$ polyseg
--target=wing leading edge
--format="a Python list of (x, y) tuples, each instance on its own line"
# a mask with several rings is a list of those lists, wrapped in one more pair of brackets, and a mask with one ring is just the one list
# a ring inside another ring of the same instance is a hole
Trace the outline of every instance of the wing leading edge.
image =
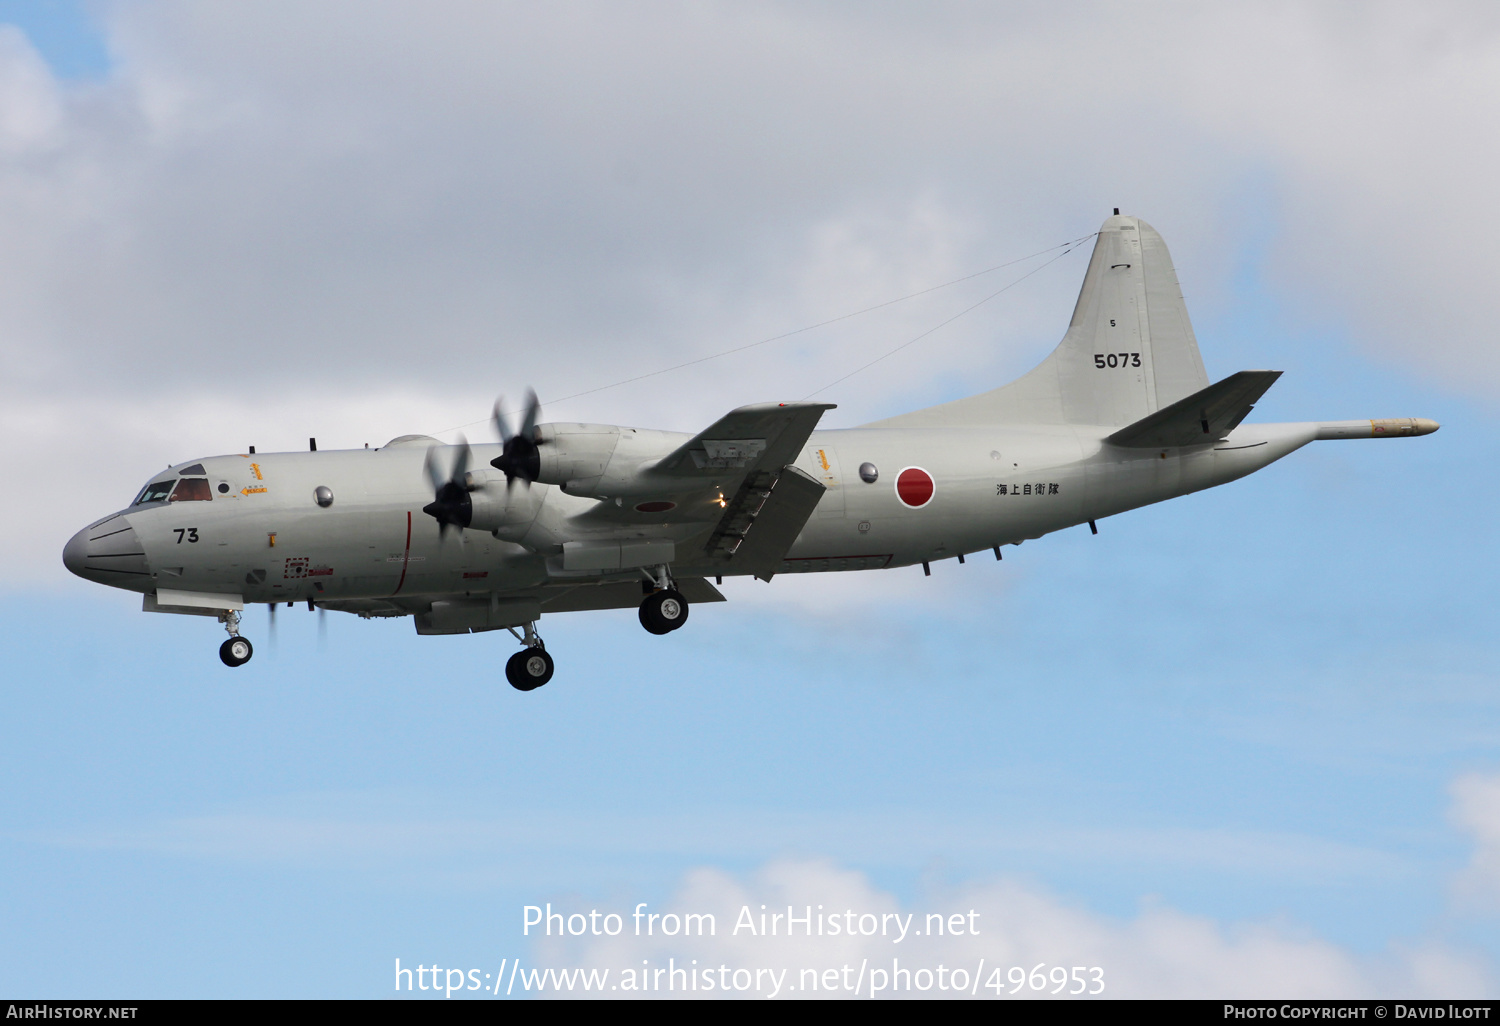
[(726, 494), (737, 488), (743, 479), (756, 471), (777, 470), (793, 462), (825, 411), (835, 408), (834, 404), (803, 402), (755, 404), (735, 409), (665, 457), (644, 473), (653, 478), (699, 482), (709, 480), (719, 483)]

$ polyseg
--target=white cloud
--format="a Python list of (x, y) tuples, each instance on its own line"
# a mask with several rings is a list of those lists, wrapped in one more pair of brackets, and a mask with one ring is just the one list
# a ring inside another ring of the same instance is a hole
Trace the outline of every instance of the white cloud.
[[(1147, 895), (1133, 916), (1104, 915), (1032, 881), (1009, 876), (927, 886), (911, 901), (902, 901), (850, 866), (912, 866), (950, 848), (995, 865), (1018, 853), (1044, 854), (1050, 864), (1090, 865), (1104, 873), (1146, 865), (1215, 873), (1222, 879), (1342, 884), (1404, 877), (1413, 869), (1397, 856), (1309, 837), (1228, 830), (1065, 829), (1020, 823), (1008, 826), (912, 811), (801, 813), (727, 809), (685, 815), (512, 809), (497, 817), (476, 816), (463, 796), (394, 792), (314, 794), (153, 823), (28, 831), (13, 838), (60, 848), (141, 851), (174, 858), (329, 869), (403, 887), (484, 893), (526, 880), (535, 902), (561, 914), (618, 913), (624, 926), (615, 936), (528, 934), (527, 969), (609, 968), (613, 978), (638, 967), (749, 970), (739, 980), (760, 980), (765, 997), (776, 973), (786, 996), (849, 996), (855, 973), (864, 968), (860, 996), (869, 996), (870, 979), (896, 980), (895, 969), (928, 970), (932, 989), (911, 996), (963, 997), (937, 987), (936, 968), (965, 970), (971, 995), (994, 996), (989, 983), (1016, 997), (1047, 997), (1059, 978), (1033, 989), (1031, 969), (1066, 967), (1101, 968), (1108, 997), (1278, 998), (1479, 997), (1494, 992), (1494, 967), (1488, 958), (1442, 932), (1442, 916), (1427, 935), (1395, 940), (1378, 954), (1349, 950), (1286, 918), (1229, 922), (1183, 911)], [(1456, 879), (1462, 897), (1497, 894), (1500, 782), (1471, 773), (1455, 782), (1453, 819), (1479, 839), (1473, 866)], [(623, 866), (664, 857), (701, 859), (665, 901), (648, 903), (643, 912), (680, 917), (639, 936), (634, 929), (635, 896), (581, 897), (575, 889), (582, 879), (618, 879)], [(679, 927), (686, 913), (713, 914), (712, 935), (686, 938)], [(800, 919), (812, 907), (814, 936), (759, 917), (787, 910)], [(724, 860), (765, 859), (745, 875), (719, 868)], [(776, 852), (817, 850), (829, 857), (790, 857)]]
[(1473, 836), (1475, 847), (1470, 863), (1457, 877), (1454, 883), (1455, 895), (1461, 908), (1472, 911), (1491, 911), (1500, 905), (1500, 775), (1471, 772), (1461, 776), (1452, 784), (1453, 804), (1450, 817), (1456, 825)]
[[(1278, 922), (1223, 924), (1148, 901), (1133, 919), (1113, 919), (1073, 905), (1040, 888), (1009, 879), (930, 893), (905, 906), (859, 873), (828, 862), (781, 861), (768, 864), (743, 879), (709, 868), (689, 873), (669, 902), (645, 910), (662, 914), (714, 913), (715, 936), (636, 936), (629, 914), (618, 937), (543, 938), (537, 943), (536, 967), (608, 967), (617, 981), (626, 969), (683, 967), (733, 982), (735, 970), (745, 969), (745, 990), (728, 996), (770, 997), (776, 979), (782, 980), (783, 997), (871, 997), (871, 985), (899, 988), (876, 991), (876, 997), (996, 997), (986, 984), (1000, 985), (1007, 997), (1043, 997), (1058, 989), (1095, 989), (1091, 970), (1072, 978), (1072, 966), (1103, 969), (1104, 996), (1119, 998), (1343, 998), (1392, 996), (1479, 997), (1490, 991), (1487, 969), (1481, 958), (1437, 943), (1395, 949), (1380, 957), (1364, 957)], [(861, 931), (859, 936), (808, 936), (800, 923), (786, 936), (787, 906), (800, 920), (811, 908), (813, 932), (822, 924), (816, 916), (835, 917)], [(969, 993), (939, 989), (937, 967), (962, 973)], [(560, 900), (557, 911), (587, 913), (594, 907)], [(761, 910), (784, 918), (762, 934)], [(911, 977), (911, 992), (896, 970), (928, 971)], [(1035, 989), (1030, 971), (1040, 966), (1042, 974)], [(646, 997), (685, 996), (653, 990)], [(850, 986), (863, 980), (859, 995)], [(919, 992), (924, 977), (931, 989)]]
[[(48, 443), (8, 448), (4, 466), (14, 480), (85, 461), (103, 508), (165, 459), (248, 444), (249, 427), (274, 426), (297, 448), (302, 437), (443, 429), (481, 419), (494, 393), (536, 384), (552, 416), (692, 430), (741, 402), (805, 395), (936, 324), (1007, 280), (1012, 270), (732, 356), (558, 405), (561, 397), (815, 323), (1087, 232), (1117, 202), (1165, 230), (1199, 314), (1220, 307), (1243, 240), (1272, 231), (1270, 274), (1300, 322), (1351, 325), (1361, 344), (1458, 389), (1492, 395), (1500, 379), (1485, 299), (1498, 260), (1473, 218), (1488, 200), (1500, 82), (1500, 24), (1485, 4), (1383, 5), (1356, 18), (1334, 3), (1044, 9), (701, 4), (339, 6), (161, 4), (104, 7), (118, 66), (105, 82), (58, 82), (17, 29), (0, 26), (0, 390), (7, 435)], [(945, 330), (826, 392), (842, 426), (1007, 380), (1060, 337), (1083, 266), (1077, 254)], [(1262, 181), (1275, 207), (1260, 210), (1237, 194)], [(30, 547), (53, 573), (58, 538)], [(1228, 369), (1209, 340), (1209, 367)], [(44, 563), (9, 570), (30, 578)]]
[[(7, 147), (0, 155), (0, 325), (9, 394), (39, 390), (84, 402), (129, 384), (265, 393), (308, 381), (343, 395), (415, 380), (432, 389), (518, 390), (528, 380), (553, 397), (770, 335), (1088, 231), (1116, 202), (1156, 222), (1172, 242), (1195, 306), (1217, 303), (1242, 235), (1276, 227), (1273, 270), (1285, 296), (1306, 301), (1305, 317), (1352, 324), (1378, 350), (1460, 388), (1493, 391), (1500, 365), (1489, 351), (1483, 288), (1496, 259), (1470, 224), (1487, 197), (1499, 69), (1494, 20), (1483, 5), (1386, 6), (1352, 21), (1337, 4), (1018, 8), (669, 4), (251, 6), (166, 3), (105, 8), (118, 68), (106, 83), (58, 85), (13, 31), (0, 49)], [(811, 390), (965, 304), (945, 299), (588, 400), (568, 415), (686, 427), (746, 399)], [(1020, 371), (1060, 335), (1080, 270), (1075, 262), (851, 382), (836, 396), (850, 422)], [(1239, 195), (1267, 175), (1279, 210), (1256, 209)]]
[(61, 97), (50, 71), (21, 31), (12, 26), (0, 24), (0, 118), (0, 154), (13, 155), (44, 149), (56, 142), (63, 114)]

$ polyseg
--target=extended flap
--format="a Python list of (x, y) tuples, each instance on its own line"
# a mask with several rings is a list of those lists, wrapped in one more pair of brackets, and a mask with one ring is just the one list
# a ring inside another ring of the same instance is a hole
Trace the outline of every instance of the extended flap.
[(731, 502), (706, 546), (710, 560), (770, 581), (826, 491), (823, 484), (794, 466), (785, 466), (773, 481), (747, 480)]

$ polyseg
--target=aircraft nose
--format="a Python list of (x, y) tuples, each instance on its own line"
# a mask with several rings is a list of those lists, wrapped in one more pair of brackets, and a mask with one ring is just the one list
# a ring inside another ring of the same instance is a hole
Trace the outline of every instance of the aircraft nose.
[(63, 550), (63, 563), (69, 571), (90, 581), (129, 589), (138, 586), (137, 582), (149, 581), (150, 573), (145, 554), (137, 534), (123, 514), (115, 514), (80, 531), (71, 538)]
[(66, 568), (75, 575), (85, 577), (84, 568), (86, 562), (89, 530), (87, 528), (76, 533), (65, 546), (62, 556), (63, 562)]

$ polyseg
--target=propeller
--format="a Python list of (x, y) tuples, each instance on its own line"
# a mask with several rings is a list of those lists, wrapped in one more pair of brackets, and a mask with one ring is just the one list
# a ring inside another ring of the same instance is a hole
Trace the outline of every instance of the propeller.
[(538, 398), (534, 390), (528, 388), (527, 405), (519, 431), (514, 434), (510, 433), (503, 407), (503, 399), (497, 399), (493, 412), (493, 422), (503, 444), (503, 454), (491, 461), (491, 465), (505, 474), (507, 481), (507, 491), (518, 478), (529, 486), (540, 474), (540, 455), (534, 435), (535, 428), (541, 412)]
[(428, 449), (424, 466), (435, 493), (434, 501), (423, 507), (423, 512), (438, 520), (441, 537), (450, 525), (461, 529), (468, 526), (472, 518), (472, 503), (464, 480), (471, 454), (467, 440), (460, 434), (457, 446), (449, 447), (457, 450), (451, 465), (446, 471), (439, 467), (435, 454), (440, 447), (434, 446)]

